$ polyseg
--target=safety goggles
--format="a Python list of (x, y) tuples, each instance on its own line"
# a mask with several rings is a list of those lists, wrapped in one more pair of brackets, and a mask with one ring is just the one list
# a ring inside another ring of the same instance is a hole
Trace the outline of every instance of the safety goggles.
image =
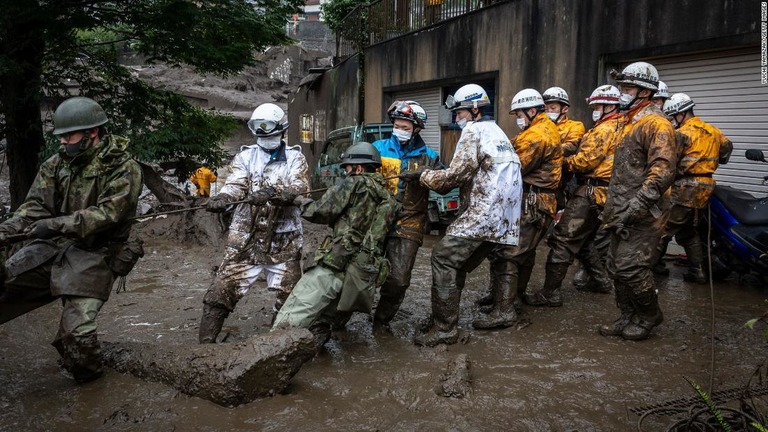
[(456, 100), (453, 95), (448, 95), (445, 101), (445, 107), (450, 110), (455, 108), (459, 106), (460, 104)]
[(269, 134), (281, 128), (280, 124), (276, 122), (268, 120), (263, 120), (253, 119), (248, 122), (248, 125), (252, 132), (259, 134)]
[(403, 115), (410, 116), (414, 113), (410, 105), (403, 101), (394, 101), (390, 106), (387, 111), (388, 114), (391, 115), (395, 113), (398, 113)]

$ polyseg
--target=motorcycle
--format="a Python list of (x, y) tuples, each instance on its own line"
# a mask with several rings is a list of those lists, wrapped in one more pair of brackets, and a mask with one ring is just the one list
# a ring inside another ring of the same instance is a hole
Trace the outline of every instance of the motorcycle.
[[(727, 186), (717, 185), (709, 200), (709, 212), (705, 211), (699, 223), (700, 231), (704, 245), (709, 244), (709, 251), (711, 258), (712, 279), (716, 281), (723, 280), (733, 272), (742, 275), (753, 273), (763, 280), (768, 276), (768, 198), (757, 198), (746, 192)], [(761, 150), (749, 149), (744, 155), (749, 160), (767, 163), (765, 156)], [(768, 176), (764, 176), (762, 184), (768, 184)]]

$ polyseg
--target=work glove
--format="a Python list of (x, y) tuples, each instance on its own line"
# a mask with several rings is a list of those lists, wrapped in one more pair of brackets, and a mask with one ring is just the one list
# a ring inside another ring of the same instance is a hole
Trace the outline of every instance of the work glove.
[(412, 171), (408, 172), (404, 172), (398, 175), (399, 179), (404, 180), (402, 181), (409, 182), (418, 181), (423, 171)]
[(209, 199), (206, 207), (206, 211), (218, 213), (225, 212), (227, 207), (232, 200), (232, 197), (226, 194), (219, 194)]
[(300, 208), (302, 210), (315, 201), (311, 198), (303, 195), (298, 195), (293, 201), (293, 205)]
[(24, 233), (28, 238), (47, 239), (51, 239), (55, 237), (61, 236), (61, 232), (58, 231), (51, 228), (50, 227), (47, 220), (39, 220), (34, 222), (30, 225), (25, 228)]
[(650, 214), (648, 207), (639, 199), (635, 197), (629, 200), (625, 210), (621, 217), (621, 223), (623, 226), (634, 225), (647, 218)]
[(249, 201), (251, 205), (257, 206), (261, 206), (267, 203), (270, 199), (274, 197), (275, 193), (275, 189), (270, 187), (262, 188), (251, 194)]

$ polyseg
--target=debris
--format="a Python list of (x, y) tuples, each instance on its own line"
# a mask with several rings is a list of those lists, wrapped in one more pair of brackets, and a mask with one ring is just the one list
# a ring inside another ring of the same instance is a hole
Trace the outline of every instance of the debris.
[(471, 387), (470, 362), (466, 354), (461, 354), (447, 363), (445, 371), (440, 377), (440, 381), (435, 388), (435, 393), (440, 396), (459, 399), (471, 395), (472, 391)]
[(186, 394), (206, 399), (223, 406), (233, 407), (283, 391), (302, 365), (316, 353), (312, 335), (307, 329), (284, 329), (255, 336), (239, 344), (214, 344), (169, 346), (164, 344), (150, 344), (134, 342), (103, 343), (102, 348), (105, 364), (122, 373), (128, 373), (150, 381), (162, 382)]

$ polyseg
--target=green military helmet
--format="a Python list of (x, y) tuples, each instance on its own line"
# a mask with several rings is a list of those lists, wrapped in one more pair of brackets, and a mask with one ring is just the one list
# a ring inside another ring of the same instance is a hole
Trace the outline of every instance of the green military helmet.
[(371, 144), (367, 142), (358, 142), (348, 148), (346, 152), (342, 154), (342, 159), (341, 166), (350, 165), (374, 165), (377, 167), (381, 167), (381, 157), (379, 151)]
[(94, 100), (86, 97), (73, 97), (66, 100), (59, 105), (53, 115), (54, 129), (53, 134), (58, 135), (82, 130), (86, 130), (106, 124), (108, 121), (106, 114), (102, 107)]

